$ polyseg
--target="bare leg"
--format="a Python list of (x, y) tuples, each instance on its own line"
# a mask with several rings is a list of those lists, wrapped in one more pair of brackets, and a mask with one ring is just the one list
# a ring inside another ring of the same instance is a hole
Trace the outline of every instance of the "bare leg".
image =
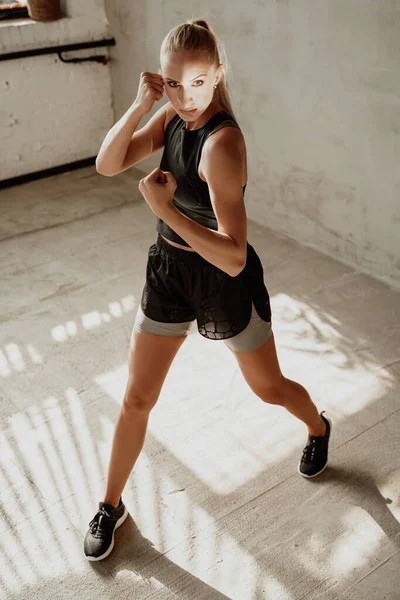
[(268, 403), (284, 406), (289, 412), (304, 422), (308, 429), (309, 434), (315, 436), (324, 436), (326, 429), (326, 425), (306, 389), (300, 384), (285, 377), (281, 371), (276, 351), (274, 333), (268, 341), (256, 351), (246, 352), (238, 352), (231, 350), (235, 356), (245, 379), (254, 393), (264, 401)]
[(116, 425), (112, 445), (105, 496), (103, 501), (118, 506), (124, 487), (140, 453), (144, 442), (150, 413), (157, 401), (167, 374), (175, 356), (182, 344), (186, 340), (186, 336), (169, 336), (155, 335), (134, 329), (132, 330), (131, 344), (129, 350), (129, 378), (120, 413)]
[(103, 501), (111, 504), (115, 507), (117, 507), (127, 480), (141, 451), (145, 438), (149, 416), (149, 412), (145, 411), (129, 411), (123, 405), (118, 418), (115, 430), (112, 446), (111, 456), (108, 471), (108, 476), (105, 496)]
[(285, 377), (282, 405), (292, 414), (301, 420), (307, 425), (309, 434), (313, 436), (323, 436), (326, 431), (326, 425), (306, 389), (300, 384)]

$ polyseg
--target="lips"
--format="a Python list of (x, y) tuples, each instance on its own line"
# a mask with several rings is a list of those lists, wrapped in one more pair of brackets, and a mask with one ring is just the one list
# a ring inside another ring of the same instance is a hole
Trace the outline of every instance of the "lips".
[(196, 109), (187, 110), (183, 110), (182, 108), (182, 112), (187, 114), (191, 114), (191, 113), (195, 112)]

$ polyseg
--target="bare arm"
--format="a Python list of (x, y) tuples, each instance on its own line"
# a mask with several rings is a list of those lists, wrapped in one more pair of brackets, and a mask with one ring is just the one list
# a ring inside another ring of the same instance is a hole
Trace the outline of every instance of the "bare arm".
[(137, 97), (128, 110), (107, 134), (102, 144), (96, 160), (96, 169), (101, 175), (112, 176), (139, 162), (148, 156), (163, 143), (163, 128), (165, 108), (160, 109), (150, 120), (148, 124), (133, 136), (141, 118), (151, 110), (156, 100), (160, 100), (163, 95), (164, 83), (161, 75), (145, 71), (141, 73)]
[(99, 153), (96, 159), (96, 168), (99, 173), (106, 176), (112, 176), (120, 171), (133, 135), (140, 121), (145, 114), (141, 106), (133, 103), (128, 110), (114, 126), (110, 130), (107, 134), (100, 148)]

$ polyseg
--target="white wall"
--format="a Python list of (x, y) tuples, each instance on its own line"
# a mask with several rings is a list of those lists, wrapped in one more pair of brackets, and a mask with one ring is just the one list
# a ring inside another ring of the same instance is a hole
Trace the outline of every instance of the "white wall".
[[(107, 131), (135, 99), (141, 70), (157, 71), (161, 41), (172, 27), (188, 18), (206, 18), (224, 42), (231, 68), (229, 75), (234, 109), (246, 139), (249, 176), (246, 199), (248, 217), (389, 282), (400, 284), (400, 178), (398, 166), (400, 154), (400, 0), (321, 0), (311, 3), (304, 0), (238, 0), (218, 3), (205, 0), (200, 5), (192, 0), (92, 0), (82, 3), (77, 0), (67, 0), (69, 18), (52, 25), (33, 23), (16, 36), (0, 27), (0, 48), (9, 51), (8, 40), (16, 47), (32, 47), (32, 41), (41, 45), (43, 36), (64, 42), (115, 36), (118, 46), (111, 48), (111, 68), (91, 63), (77, 66), (54, 63), (54, 57), (36, 57), (2, 64), (0, 137), (3, 156), (5, 143), (7, 151), (2, 178), (96, 155)], [(161, 151), (137, 166), (147, 172), (160, 165)], [(160, 101), (138, 127), (143, 125), (165, 100)]]
[[(1, 150), (0, 171), (0, 180), (15, 177), (97, 155), (100, 145), (113, 121), (112, 93), (110, 67), (91, 61), (80, 63), (64, 64), (56, 54), (0, 61), (0, 146)], [(5, 53), (48, 46), (99, 40), (111, 37), (103, 0), (69, 0), (62, 3), (63, 18), (53, 22), (40, 22), (27, 19), (6, 20), (0, 23), (0, 52)], [(108, 47), (62, 53), (64, 58), (82, 57), (108, 54)]]

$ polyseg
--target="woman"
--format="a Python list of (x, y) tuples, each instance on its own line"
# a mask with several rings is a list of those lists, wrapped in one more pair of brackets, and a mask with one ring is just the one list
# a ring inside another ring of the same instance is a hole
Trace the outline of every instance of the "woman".
[[(158, 239), (149, 249), (145, 285), (133, 328), (129, 353), (129, 376), (123, 403), (114, 435), (105, 496), (89, 526), (84, 543), (85, 554), (89, 560), (100, 560), (109, 555), (114, 545), (114, 533), (129, 514), (120, 496), (143, 445), (150, 411), (156, 403), (171, 363), (185, 339), (191, 323), (196, 320), (199, 333), (210, 340), (222, 340), (235, 355), (244, 377), (255, 394), (267, 403), (282, 405), (308, 427), (308, 440), (297, 469), (303, 477), (316, 477), (327, 465), (331, 421), (318, 412), (307, 391), (299, 384), (284, 377), (278, 362), (272, 329), (269, 295), (263, 280), (263, 267), (254, 249), (247, 241), (247, 222), (243, 196), (247, 180), (246, 150), (243, 136), (232, 111), (220, 45), (207, 22), (200, 20), (181, 24), (169, 32), (161, 45), (159, 74), (142, 72), (137, 98), (130, 109), (105, 137), (96, 162), (98, 173), (114, 175), (139, 162), (164, 146), (160, 167), (139, 182), (139, 190), (157, 218)], [(134, 132), (140, 120), (163, 95), (164, 87), (169, 100), (141, 130)]]

